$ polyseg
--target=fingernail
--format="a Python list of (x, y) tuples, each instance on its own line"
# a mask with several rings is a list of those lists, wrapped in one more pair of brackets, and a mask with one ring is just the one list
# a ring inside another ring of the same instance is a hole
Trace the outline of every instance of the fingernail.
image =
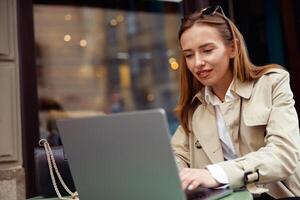
[(189, 185), (187, 189), (189, 190), (193, 190), (194, 186), (193, 188), (193, 185)]

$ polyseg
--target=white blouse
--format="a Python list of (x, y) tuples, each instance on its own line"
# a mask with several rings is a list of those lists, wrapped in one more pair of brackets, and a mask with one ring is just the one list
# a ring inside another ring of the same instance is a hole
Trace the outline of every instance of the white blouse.
[[(231, 160), (237, 158), (236, 152), (233, 145), (231, 138), (229, 134), (228, 128), (224, 120), (223, 115), (221, 111), (220, 106), (222, 103), (227, 103), (235, 100), (239, 97), (238, 96), (232, 93), (231, 89), (232, 85), (232, 83), (231, 83), (225, 95), (225, 97), (224, 102), (220, 102), (222, 101), (214, 94), (213, 93), (210, 87), (206, 86), (205, 87), (205, 101), (209, 104), (213, 105), (215, 111), (217, 126), (218, 133), (221, 144), (224, 157), (225, 160)], [(217, 181), (222, 184), (226, 184), (223, 186), (227, 187), (229, 182), (228, 177), (224, 170), (217, 164), (207, 165), (206, 167)], [(235, 117), (239, 117), (238, 113)]]

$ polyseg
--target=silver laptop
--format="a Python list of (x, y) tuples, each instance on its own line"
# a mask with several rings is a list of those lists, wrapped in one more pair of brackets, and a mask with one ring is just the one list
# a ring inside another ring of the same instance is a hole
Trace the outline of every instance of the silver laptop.
[(80, 200), (170, 200), (201, 199), (217, 199), (227, 195), (233, 191), (227, 190), (217, 190), (203, 189), (202, 194), (190, 194), (186, 195), (182, 189), (170, 144), (170, 136), (167, 123), (165, 111), (161, 109), (130, 112), (101, 116), (62, 120), (57, 123), (63, 143), (64, 149), (79, 196)]

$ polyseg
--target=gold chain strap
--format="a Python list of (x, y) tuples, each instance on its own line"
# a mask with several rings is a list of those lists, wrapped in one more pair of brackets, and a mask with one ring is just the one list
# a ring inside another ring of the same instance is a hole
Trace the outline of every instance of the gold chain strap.
[[(53, 186), (57, 195), (60, 200), (79, 200), (77, 191), (76, 190), (73, 194), (66, 185), (61, 176), (59, 172), (54, 158), (53, 153), (47, 140), (43, 139), (42, 138), (39, 142), (40, 147), (41, 146), (44, 146), (46, 153), (49, 169), (50, 174)], [(62, 197), (58, 189), (56, 181), (54, 176), (53, 169), (53, 168), (61, 184), (66, 191), (70, 194), (71, 198), (68, 198)]]

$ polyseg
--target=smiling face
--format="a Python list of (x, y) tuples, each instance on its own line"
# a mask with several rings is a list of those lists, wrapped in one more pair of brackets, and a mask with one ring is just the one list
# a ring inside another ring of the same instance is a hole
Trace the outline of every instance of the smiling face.
[(210, 26), (205, 24), (195, 24), (190, 28), (184, 31), (180, 38), (180, 42), (182, 50), (187, 66), (190, 71), (202, 85), (211, 86), (213, 90), (220, 90), (220, 88), (224, 88), (226, 91), (232, 80), (233, 75), (230, 66), (230, 59), (234, 57), (234, 49), (232, 44), (226, 44), (218, 32), (216, 28)]

